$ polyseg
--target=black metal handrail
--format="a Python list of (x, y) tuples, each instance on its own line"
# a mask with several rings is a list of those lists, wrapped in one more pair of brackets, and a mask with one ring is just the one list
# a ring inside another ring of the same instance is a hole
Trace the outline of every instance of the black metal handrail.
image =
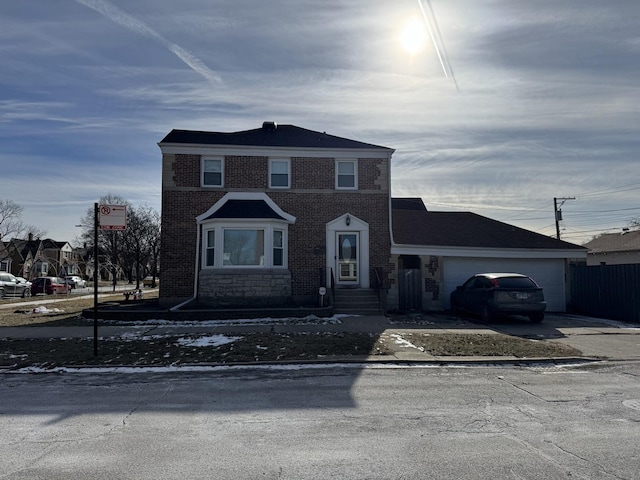
[(375, 267), (374, 270), (374, 276), (375, 274), (374, 283), (374, 289), (378, 298), (379, 306), (380, 309), (382, 309), (382, 301), (381, 296), (382, 286), (383, 288), (382, 280), (380, 272), (381, 268), (379, 267)]

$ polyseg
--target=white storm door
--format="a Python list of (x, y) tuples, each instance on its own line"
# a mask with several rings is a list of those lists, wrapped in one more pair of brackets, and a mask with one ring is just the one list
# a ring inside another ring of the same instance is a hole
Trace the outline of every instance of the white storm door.
[(350, 284), (357, 285), (359, 281), (359, 233), (354, 232), (337, 233), (337, 269), (338, 274), (337, 283), (342, 284)]

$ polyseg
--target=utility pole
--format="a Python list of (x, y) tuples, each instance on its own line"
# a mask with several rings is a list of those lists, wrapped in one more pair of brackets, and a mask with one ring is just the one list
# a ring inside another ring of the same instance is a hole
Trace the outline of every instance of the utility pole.
[[(555, 219), (556, 233), (557, 239), (560, 239), (560, 232), (559, 223), (562, 219), (562, 212), (560, 208), (567, 200), (575, 200), (575, 197), (554, 197), (554, 213)], [(561, 203), (558, 205), (558, 201)]]

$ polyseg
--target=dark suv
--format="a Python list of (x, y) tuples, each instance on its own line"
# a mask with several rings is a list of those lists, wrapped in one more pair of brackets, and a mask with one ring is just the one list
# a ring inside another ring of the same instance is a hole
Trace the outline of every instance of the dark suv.
[(12, 296), (13, 297), (31, 297), (31, 286), (25, 283), (20, 283), (14, 275), (6, 272), (0, 272), (0, 298)]
[(484, 273), (472, 276), (463, 285), (459, 286), (451, 294), (451, 305), (454, 312), (464, 311), (469, 313), (482, 315), (483, 320), (487, 322), (498, 316), (509, 315), (522, 315), (527, 316), (535, 323), (543, 322), (546, 305), (542, 288), (531, 278), (525, 275), (513, 273)]

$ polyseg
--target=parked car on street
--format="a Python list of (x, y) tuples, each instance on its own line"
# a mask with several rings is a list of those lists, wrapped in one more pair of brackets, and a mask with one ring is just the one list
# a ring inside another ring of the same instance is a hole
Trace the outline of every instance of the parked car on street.
[(40, 277), (33, 279), (31, 289), (32, 294), (44, 294), (48, 295), (53, 294), (65, 294), (69, 292), (70, 288), (64, 278), (49, 276), (47, 277)]
[(75, 276), (67, 276), (65, 279), (66, 283), (68, 284), (71, 289), (78, 288), (85, 288), (86, 286), (86, 281), (81, 278), (82, 277), (77, 276), (73, 275)]
[(0, 298), (5, 297), (31, 297), (31, 285), (26, 283), (22, 283), (18, 281), (17, 277), (7, 272), (0, 272)]
[(483, 320), (487, 322), (499, 316), (514, 315), (528, 316), (533, 323), (543, 322), (546, 303), (544, 299), (543, 289), (531, 278), (523, 274), (511, 273), (484, 273), (474, 275), (451, 293), (451, 305), (454, 312), (465, 312), (481, 315)]
[(24, 277), (16, 276), (16, 278), (18, 281), (18, 283), (22, 283), (26, 284), (30, 287), (32, 283), (25, 278)]

